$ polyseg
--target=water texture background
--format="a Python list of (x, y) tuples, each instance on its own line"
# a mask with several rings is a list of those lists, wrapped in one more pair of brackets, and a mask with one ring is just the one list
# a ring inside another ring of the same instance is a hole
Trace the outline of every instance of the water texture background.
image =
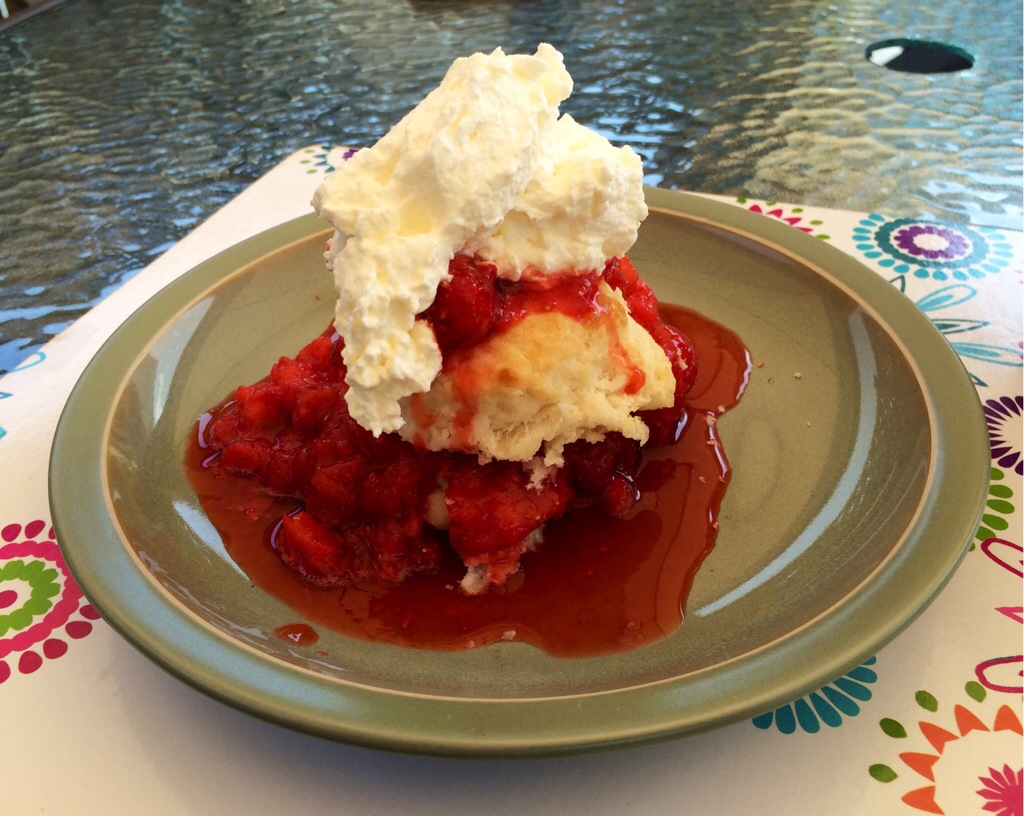
[[(617, 143), (630, 143), (644, 159), (648, 183), (675, 188), (1019, 229), (1021, 216), (1022, 10), (1017, 0), (936, 1), (924, 8), (912, 0), (736, 0), (725, 5), (690, 2), (513, 2), (509, 0), (207, 0), (203, 2), (76, 0), (0, 35), (0, 373), (10, 369), (291, 152), (313, 143), (370, 145), (437, 83), (453, 58), (479, 50), (531, 51), (543, 40), (562, 50), (577, 89), (562, 109)], [(917, 75), (887, 71), (863, 59), (872, 42), (905, 35), (958, 44), (977, 57), (975, 68), (956, 74)]]

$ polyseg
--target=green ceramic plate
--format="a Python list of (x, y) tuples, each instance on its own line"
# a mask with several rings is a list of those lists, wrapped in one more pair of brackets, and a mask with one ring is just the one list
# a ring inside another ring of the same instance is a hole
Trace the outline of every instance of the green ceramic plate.
[(704, 730), (769, 710), (839, 676), (868, 657), (910, 622), (943, 586), (965, 552), (983, 506), (988, 472), (987, 437), (976, 392), (956, 356), (923, 314), (883, 279), (839, 251), (779, 222), (724, 204), (661, 190), (648, 191), (651, 214), (631, 255), (661, 299), (687, 304), (737, 331), (759, 362), (744, 400), (719, 425), (735, 473), (723, 507), (720, 539), (695, 580), (685, 624), (672, 637), (632, 653), (589, 659), (552, 658), (525, 644), (506, 643), (461, 653), (437, 653), (355, 641), (323, 631), (316, 651), (296, 646), (271, 634), (297, 615), (251, 585), (229, 559), (183, 475), (181, 454), (195, 419), (238, 384), (261, 378), (280, 355), (294, 353), (330, 321), (332, 285), (322, 268), (323, 225), (314, 217), (301, 218), (246, 241), (192, 270), (151, 299), (116, 331), (83, 374), (63, 413), (52, 453), (50, 492), (55, 527), (73, 573), (104, 618), (144, 653), (200, 690), (251, 713), (310, 733), (358, 744), (417, 752), (480, 757), (542, 755), (618, 746)]

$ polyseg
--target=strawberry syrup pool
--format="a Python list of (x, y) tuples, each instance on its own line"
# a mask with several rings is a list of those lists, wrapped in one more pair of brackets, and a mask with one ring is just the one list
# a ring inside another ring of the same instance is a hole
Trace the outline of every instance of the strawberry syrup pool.
[[(632, 650), (672, 634), (681, 624), (695, 573), (716, 542), (720, 505), (732, 474), (714, 420), (738, 402), (750, 375), (750, 356), (740, 339), (725, 327), (681, 306), (661, 305), (661, 319), (690, 337), (699, 361), (697, 378), (686, 397), (686, 425), (674, 445), (646, 447), (635, 481), (640, 500), (621, 518), (610, 517), (595, 506), (579, 506), (546, 525), (543, 545), (522, 557), (522, 570), (482, 595), (467, 596), (457, 588), (466, 568), (452, 549), (443, 547), (440, 564), (434, 573), (414, 575), (394, 587), (367, 580), (325, 590), (307, 581), (283, 563), (275, 548), (282, 515), (301, 508), (299, 500), (273, 497), (256, 477), (207, 467), (211, 452), (201, 446), (201, 433), (192, 433), (185, 468), (205, 513), (223, 538), (226, 550), (256, 587), (279, 599), (305, 621), (357, 639), (434, 650), (464, 650), (503, 641), (527, 642), (556, 657), (584, 657)], [(311, 643), (309, 635), (293, 642)]]

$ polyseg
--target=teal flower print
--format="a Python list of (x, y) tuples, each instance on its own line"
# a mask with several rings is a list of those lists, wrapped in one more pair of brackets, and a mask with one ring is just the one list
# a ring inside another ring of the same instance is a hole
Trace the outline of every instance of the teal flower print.
[[(967, 341), (952, 336), (965, 334), (989, 326), (988, 321), (973, 319), (950, 317), (938, 313), (971, 300), (977, 295), (977, 289), (967, 284), (950, 284), (921, 297), (915, 303), (929, 318), (963, 360), (975, 360), (997, 365), (1021, 368), (1024, 363), (1024, 354), (1020, 348), (1004, 347)], [(905, 277), (901, 275), (889, 281), (905, 293), (906, 285)], [(983, 387), (988, 385), (972, 371), (968, 373), (976, 386)]]
[(873, 696), (869, 686), (877, 681), (877, 673), (868, 667), (876, 663), (876, 657), (871, 657), (860, 666), (805, 697), (754, 718), (752, 722), (758, 729), (767, 730), (774, 725), (782, 734), (792, 734), (799, 728), (804, 732), (812, 734), (821, 730), (822, 723), (832, 728), (840, 726), (846, 718), (857, 716), (860, 712), (859, 702), (866, 702)]
[(966, 281), (998, 272), (1009, 265), (1013, 256), (1012, 246), (998, 230), (988, 227), (954, 226), (911, 219), (887, 220), (876, 213), (860, 220), (852, 232), (856, 248), (880, 267), (919, 278), (933, 278), (939, 281), (953, 280)]
[[(326, 174), (332, 173), (336, 168), (334, 152), (342, 147), (340, 146), (321, 145), (307, 148), (303, 152), (308, 156), (298, 163), (311, 166), (307, 169), (307, 174), (314, 174), (322, 171)], [(356, 149), (345, 149), (341, 155), (338, 163), (346, 161), (355, 153)]]

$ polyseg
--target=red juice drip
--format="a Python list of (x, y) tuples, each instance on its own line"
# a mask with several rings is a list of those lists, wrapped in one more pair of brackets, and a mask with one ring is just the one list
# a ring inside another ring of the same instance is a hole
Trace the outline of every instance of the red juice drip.
[(298, 622), (279, 627), (274, 630), (274, 634), (281, 639), (286, 640), (300, 646), (312, 646), (319, 640), (319, 636), (313, 628), (305, 623)]
[(699, 362), (697, 379), (688, 397), (688, 419), (679, 442), (668, 447), (647, 447), (637, 480), (642, 496), (624, 520), (612, 518), (598, 510), (580, 506), (546, 526), (543, 545), (522, 558), (523, 571), (511, 577), (506, 586), (479, 596), (464, 596), (457, 587), (465, 568), (450, 549), (437, 574), (415, 576), (396, 587), (361, 585), (328, 590), (316, 589), (283, 564), (272, 549), (272, 533), (281, 514), (295, 509), (297, 501), (271, 498), (257, 479), (201, 466), (206, 454), (193, 436), (185, 469), (208, 517), (221, 534), (228, 552), (256, 586), (278, 598), (307, 620), (357, 639), (435, 650), (464, 650), (506, 640), (528, 642), (554, 656), (581, 657), (626, 651), (663, 638), (679, 627), (693, 578), (717, 538), (717, 516), (731, 473), (714, 425), (715, 417), (736, 404), (749, 378), (750, 358), (740, 339), (728, 329), (682, 306), (662, 305), (662, 320), (684, 332), (693, 341)]

